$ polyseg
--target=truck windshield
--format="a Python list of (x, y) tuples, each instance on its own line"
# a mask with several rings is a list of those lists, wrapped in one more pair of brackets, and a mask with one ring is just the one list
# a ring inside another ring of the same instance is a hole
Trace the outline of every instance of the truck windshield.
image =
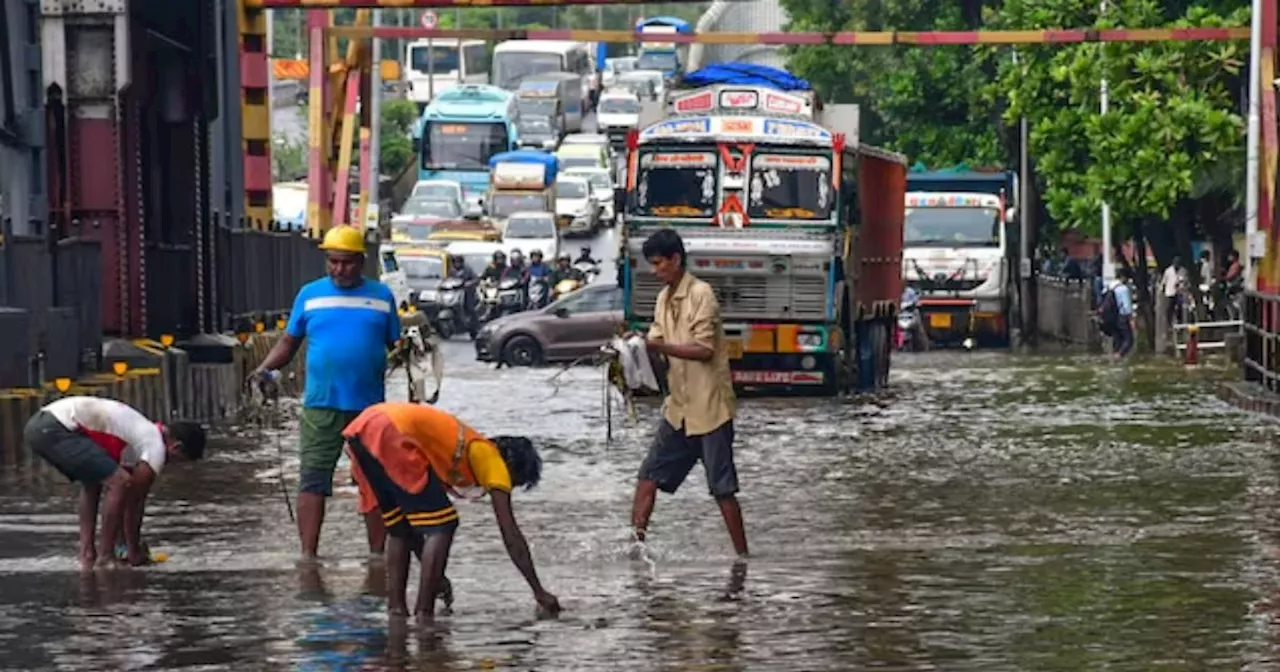
[(518, 109), (523, 117), (528, 116), (535, 117), (548, 118), (554, 115), (557, 110), (557, 100), (553, 98), (548, 99), (544, 98), (537, 99), (533, 98), (521, 98), (518, 102)]
[(492, 155), (509, 150), (509, 140), (505, 122), (466, 123), (430, 121), (428, 126), (427, 141), (423, 151), (422, 168), (428, 170), (488, 170), (488, 161)]
[(519, 126), (522, 132), (547, 134), (552, 132), (552, 126), (551, 119), (546, 116), (524, 116), (522, 115)]
[(515, 90), (522, 79), (531, 75), (562, 71), (564, 66), (563, 59), (559, 54), (520, 52), (503, 52), (495, 56), (494, 65), (494, 81), (497, 86), (509, 90)]
[(646, 51), (641, 53), (637, 60), (635, 69), (640, 70), (644, 70), (673, 71), (678, 69), (679, 64), (676, 52), (662, 52)]
[(824, 220), (830, 217), (835, 194), (831, 182), (831, 162), (830, 157), (788, 154), (756, 154), (753, 159), (747, 215), (754, 219)]
[(640, 156), (634, 213), (643, 216), (674, 217), (711, 217), (714, 213), (716, 198), (716, 179), (717, 155), (711, 152), (667, 152), (653, 151)]
[(639, 101), (629, 98), (606, 98), (600, 101), (598, 112), (606, 114), (639, 114), (640, 110), (640, 105)]
[(547, 208), (545, 198), (541, 193), (495, 193), (488, 205), (488, 215), (505, 218), (516, 212), (527, 211), (543, 211)]
[(960, 247), (998, 247), (1000, 243), (999, 214), (997, 208), (967, 207), (907, 208), (905, 223), (905, 243), (908, 247), (933, 246)]

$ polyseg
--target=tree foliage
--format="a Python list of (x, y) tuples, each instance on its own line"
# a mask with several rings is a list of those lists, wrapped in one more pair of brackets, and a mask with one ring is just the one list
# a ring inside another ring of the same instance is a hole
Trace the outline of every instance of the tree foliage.
[[(1109, 202), (1121, 237), (1137, 221), (1161, 222), (1189, 200), (1241, 190), (1237, 167), (1243, 164), (1243, 125), (1240, 113), (1241, 70), (1248, 46), (1242, 43), (1170, 43), (975, 47), (799, 47), (790, 52), (790, 69), (809, 80), (829, 100), (862, 104), (863, 139), (900, 151), (930, 166), (955, 164), (1016, 166), (1012, 130), (1023, 115), (1029, 122), (1029, 149), (1047, 211), (1057, 224), (1097, 235), (1101, 202)], [(1243, 0), (1109, 0), (1107, 13), (1100, 17), (1098, 0), (1011, 0), (985, 4), (977, 0), (882, 0), (866, 3), (843, 3), (826, 0), (781, 0), (791, 19), (791, 30), (937, 30), (1248, 25), (1248, 3)], [(1109, 112), (1101, 115), (1099, 85), (1104, 77), (1109, 83)]]
[[(1140, 44), (1109, 43), (1059, 47), (1038, 46), (1018, 48), (1018, 62), (1002, 58), (993, 95), (1007, 94), (1006, 123), (1025, 115), (1031, 124), (1030, 151), (1036, 159), (1048, 211), (1061, 224), (1097, 235), (1101, 203), (1108, 202), (1122, 234), (1137, 221), (1165, 221), (1182, 200), (1198, 196), (1198, 188), (1226, 161), (1243, 160), (1243, 125), (1236, 96), (1245, 46), (1234, 43), (1168, 43)], [(1170, 7), (1150, 0), (1121, 0), (1109, 3), (1106, 15), (1099, 16), (1099, 7), (1091, 1), (1009, 0), (991, 17), (990, 26), (1010, 29), (1067, 26), (1127, 27), (1248, 25), (1248, 9), (1240, 6), (1224, 15), (1213, 8), (1196, 5), (1182, 8), (1182, 16), (1169, 16)], [(1100, 81), (1108, 82), (1109, 109), (1102, 115)]]

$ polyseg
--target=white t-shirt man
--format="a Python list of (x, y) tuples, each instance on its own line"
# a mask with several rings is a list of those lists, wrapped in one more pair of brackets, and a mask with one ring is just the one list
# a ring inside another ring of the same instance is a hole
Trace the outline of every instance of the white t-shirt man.
[(128, 405), (112, 399), (84, 396), (62, 398), (45, 406), (43, 410), (51, 414), (67, 429), (84, 433), (122, 466), (132, 468), (145, 461), (158, 476), (164, 466), (167, 454), (164, 437), (159, 426)]
[(1181, 273), (1171, 263), (1164, 271), (1162, 275), (1162, 284), (1163, 294), (1165, 297), (1172, 298), (1177, 296), (1180, 280)]

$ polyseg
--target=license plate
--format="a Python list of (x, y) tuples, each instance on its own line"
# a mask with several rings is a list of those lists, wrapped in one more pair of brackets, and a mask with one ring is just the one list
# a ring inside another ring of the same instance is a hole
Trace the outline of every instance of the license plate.
[(741, 359), (743, 355), (743, 347), (741, 343), (736, 341), (729, 341), (725, 343), (729, 359)]
[(929, 315), (929, 323), (931, 327), (941, 329), (949, 329), (952, 325), (952, 316), (947, 313), (937, 313)]

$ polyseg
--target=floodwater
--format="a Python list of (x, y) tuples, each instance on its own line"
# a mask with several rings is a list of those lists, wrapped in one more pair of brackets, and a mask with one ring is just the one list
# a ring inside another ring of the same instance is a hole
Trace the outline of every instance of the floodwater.
[(566, 609), (560, 619), (540, 620), (484, 503), (462, 503), (463, 524), (449, 565), (458, 603), (432, 630), (388, 628), (380, 567), (368, 565), (351, 487), (341, 488), (330, 508), (318, 571), (295, 568), (296, 539), (277, 479), (282, 461), (287, 482), (296, 483), (291, 433), (277, 440), (256, 432), (212, 446), (207, 463), (170, 468), (153, 499), (146, 528), (152, 547), (172, 556), (158, 567), (81, 575), (75, 569), (74, 494), (53, 477), (6, 481), (0, 506), (0, 670), (856, 670), (1259, 670), (1280, 668), (1267, 657), (1277, 649), (1275, 425), (1215, 401), (1208, 378), (1153, 361), (1117, 366), (1094, 359), (941, 352), (899, 358), (889, 397), (874, 402), (744, 401), (738, 419), (741, 496), (754, 556), (744, 572), (734, 568), (731, 547), (698, 472), (676, 496), (659, 498), (648, 561), (630, 559), (627, 521), (635, 472), (656, 410), (643, 406), (634, 427), (618, 412), (613, 442), (606, 442), (601, 374), (581, 367), (548, 382), (556, 370), (494, 371), (472, 362), (467, 343), (449, 345), (450, 368), (441, 404), (489, 433), (526, 432), (545, 443), (543, 486), (515, 496), (517, 516), (533, 547), (539, 574)]

